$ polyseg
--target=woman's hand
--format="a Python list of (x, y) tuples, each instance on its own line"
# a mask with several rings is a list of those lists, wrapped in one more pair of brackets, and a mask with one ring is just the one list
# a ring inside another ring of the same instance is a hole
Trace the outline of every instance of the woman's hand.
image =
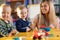
[(52, 23), (49, 27), (54, 29), (55, 28), (53, 24)]

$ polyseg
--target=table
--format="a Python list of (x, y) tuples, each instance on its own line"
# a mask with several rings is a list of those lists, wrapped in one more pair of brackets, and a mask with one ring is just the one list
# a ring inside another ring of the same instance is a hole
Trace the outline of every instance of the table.
[[(15, 40), (12, 38), (14, 38), (18, 37), (19, 39), (20, 40), (21, 40), (22, 36), (25, 40), (33, 40), (32, 36), (33, 38), (33, 32), (32, 31), (30, 32), (21, 32), (16, 35), (12, 37), (6, 37), (0, 38), (0, 40)], [(51, 34), (53, 34), (46, 39), (50, 40), (60, 40), (60, 30), (55, 29), (52, 29), (47, 33)], [(44, 38), (44, 40), (45, 40), (45, 39)]]

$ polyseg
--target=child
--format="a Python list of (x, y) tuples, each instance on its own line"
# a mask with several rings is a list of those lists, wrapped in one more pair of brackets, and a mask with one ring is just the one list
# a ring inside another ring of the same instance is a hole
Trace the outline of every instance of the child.
[(11, 35), (16, 33), (15, 29), (14, 29), (12, 24), (11, 24), (9, 20), (11, 12), (11, 9), (9, 5), (3, 4), (1, 6), (1, 11), (0, 12), (1, 12), (0, 25), (0, 37), (9, 36), (13, 36)]
[(28, 12), (26, 11), (28, 11), (26, 7), (22, 5), (23, 6), (18, 6), (17, 10), (17, 14), (19, 17), (19, 18), (16, 22), (16, 27), (17, 31), (22, 32), (30, 31), (29, 25), (29, 21), (27, 19)]

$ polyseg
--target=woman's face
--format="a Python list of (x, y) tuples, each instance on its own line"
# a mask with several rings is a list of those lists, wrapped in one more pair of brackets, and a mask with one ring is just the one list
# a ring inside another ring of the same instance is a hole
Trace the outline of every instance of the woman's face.
[(7, 8), (3, 8), (2, 13), (2, 19), (4, 20), (8, 20), (8, 19), (10, 16), (10, 12)]
[(43, 2), (41, 5), (41, 11), (43, 14), (47, 14), (49, 11), (49, 6), (47, 2)]
[(25, 8), (24, 7), (21, 11), (20, 16), (21, 14), (21, 18), (26, 18), (27, 16), (27, 9)]

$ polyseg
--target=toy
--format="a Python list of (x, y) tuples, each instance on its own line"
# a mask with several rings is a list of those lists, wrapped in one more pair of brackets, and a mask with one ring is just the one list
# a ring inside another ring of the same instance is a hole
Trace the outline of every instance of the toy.
[(33, 35), (33, 39), (35, 40), (36, 39), (41, 40), (42, 38), (43, 37), (48, 36), (48, 32), (44, 31), (46, 30), (40, 29), (38, 31), (37, 27), (35, 30), (34, 28)]

